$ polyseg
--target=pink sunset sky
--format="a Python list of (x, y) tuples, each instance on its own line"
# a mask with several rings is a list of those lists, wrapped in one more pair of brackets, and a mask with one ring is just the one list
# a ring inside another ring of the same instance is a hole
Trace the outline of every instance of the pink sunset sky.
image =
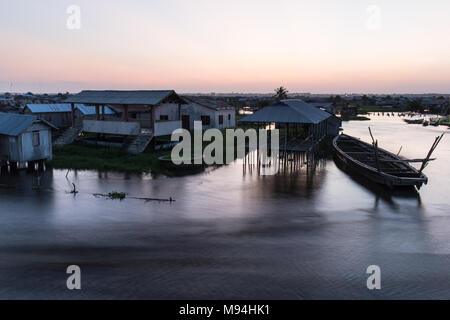
[[(0, 4), (0, 32), (2, 43), (0, 54), (0, 91), (31, 92), (75, 92), (85, 89), (174, 89), (180, 92), (270, 92), (277, 86), (284, 85), (292, 92), (335, 93), (450, 93), (450, 0), (417, 1), (413, 0), (377, 1), (320, 0), (316, 1), (212, 0), (164, 0), (140, 1), (98, 0), (94, 1), (80, 0), (65, 1), (61, 0), (2, 0)], [(71, 15), (66, 11), (71, 4), (80, 7), (80, 29), (71, 29), (66, 26)]]

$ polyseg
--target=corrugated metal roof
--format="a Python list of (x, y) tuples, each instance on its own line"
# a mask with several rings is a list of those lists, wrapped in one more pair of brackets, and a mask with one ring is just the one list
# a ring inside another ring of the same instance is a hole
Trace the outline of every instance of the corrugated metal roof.
[(210, 109), (217, 110), (233, 110), (234, 108), (225, 102), (221, 100), (219, 100), (208, 98), (202, 97), (182, 96), (183, 99), (190, 103), (198, 104), (199, 105)]
[[(77, 104), (76, 107), (83, 115), (95, 115), (96, 113), (96, 111), (95, 106), (88, 106), (80, 104)], [(107, 106), (105, 106), (105, 115), (111, 115), (115, 114), (115, 111), (114, 111), (110, 108)], [(102, 110), (100, 107), (99, 112), (100, 110), (100, 114), (102, 114)]]
[(330, 114), (311, 105), (301, 100), (296, 100), (292, 99), (290, 100), (283, 100), (272, 105), (264, 108), (240, 120), (240, 122), (267, 123), (287, 123), (310, 124), (316, 124), (329, 118)]
[[(58, 113), (71, 112), (71, 104), (27, 104), (26, 107), (33, 113), (38, 113), (36, 114), (45, 113)], [(87, 106), (83, 104), (75, 104), (75, 109), (77, 109), (84, 115), (92, 115), (96, 114), (95, 106)], [(105, 114), (111, 115), (116, 113), (112, 109), (105, 105)], [(100, 111), (101, 113), (101, 108)]]
[(71, 105), (69, 104), (27, 104), (26, 106), (31, 112), (36, 113), (56, 113), (67, 112), (71, 112)]
[(335, 113), (335, 109), (333, 103), (323, 102), (313, 102), (309, 104), (317, 108), (322, 108), (326, 110), (331, 113)]
[(9, 113), (0, 113), (0, 134), (3, 135), (13, 136), (17, 136), (25, 130), (32, 124), (37, 121), (37, 117), (28, 115), (15, 114)]
[(65, 100), (65, 102), (72, 103), (95, 104), (107, 104), (118, 105), (122, 104), (133, 105), (156, 105), (160, 103), (171, 95), (176, 94), (174, 90), (156, 90), (134, 91), (110, 91), (112, 90), (100, 91), (86, 90)]

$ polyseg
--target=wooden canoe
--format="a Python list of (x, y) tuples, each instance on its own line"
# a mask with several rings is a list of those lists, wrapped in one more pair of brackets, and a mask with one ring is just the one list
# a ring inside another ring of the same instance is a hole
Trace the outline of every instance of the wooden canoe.
[(428, 183), (428, 178), (423, 174), (409, 164), (409, 162), (386, 150), (378, 148), (376, 153), (374, 146), (358, 139), (344, 134), (334, 138), (333, 145), (336, 160), (341, 162), (342, 166), (352, 172), (365, 177), (374, 182), (385, 185), (392, 188), (399, 187), (415, 186), (420, 189), (422, 185)]
[(404, 119), (404, 121), (408, 124), (422, 124), (424, 123), (424, 119)]

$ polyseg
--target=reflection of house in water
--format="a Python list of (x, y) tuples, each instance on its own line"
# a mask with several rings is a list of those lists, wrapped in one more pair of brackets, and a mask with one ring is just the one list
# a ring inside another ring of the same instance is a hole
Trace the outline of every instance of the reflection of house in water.
[(264, 168), (260, 161), (258, 161), (258, 151), (249, 152), (243, 160), (243, 175), (246, 177), (256, 177), (260, 183), (264, 183), (268, 182), (265, 188), (268, 192), (285, 193), (293, 193), (303, 197), (308, 197), (312, 195), (312, 191), (319, 188), (324, 180), (328, 158), (312, 153), (301, 152), (289, 153), (287, 157), (282, 157), (279, 159), (278, 170), (274, 175), (264, 175)]

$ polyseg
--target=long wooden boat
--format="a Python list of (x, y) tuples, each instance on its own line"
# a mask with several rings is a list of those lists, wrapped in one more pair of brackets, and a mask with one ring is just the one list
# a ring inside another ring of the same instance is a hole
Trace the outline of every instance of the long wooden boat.
[(333, 144), (336, 160), (341, 162), (342, 166), (350, 171), (363, 176), (372, 181), (392, 188), (397, 187), (415, 186), (420, 189), (422, 185), (428, 183), (428, 178), (423, 174), (409, 164), (409, 162), (419, 162), (419, 160), (405, 160), (394, 154), (381, 148), (375, 147), (356, 138), (343, 134), (334, 139)]
[(424, 123), (424, 119), (404, 119), (404, 121), (408, 124), (422, 124)]

